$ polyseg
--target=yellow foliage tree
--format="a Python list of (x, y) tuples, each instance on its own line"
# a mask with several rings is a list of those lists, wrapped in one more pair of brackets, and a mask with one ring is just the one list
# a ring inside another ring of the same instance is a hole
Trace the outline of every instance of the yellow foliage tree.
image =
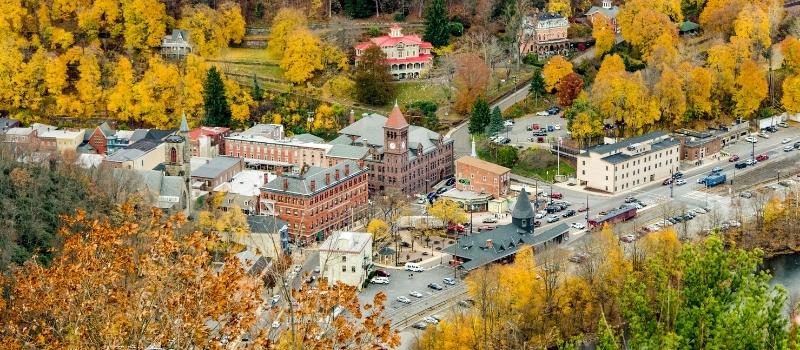
[(610, 118), (623, 125), (620, 131), (627, 131), (633, 134), (640, 134), (645, 128), (659, 120), (660, 115), (658, 101), (650, 96), (640, 72), (632, 73), (622, 72), (614, 73), (604, 72), (604, 66), (609, 70), (616, 69), (615, 64), (611, 60), (608, 65), (603, 64), (593, 86), (591, 99), (592, 103), (603, 118)]
[(774, 196), (767, 202), (764, 208), (763, 219), (764, 224), (767, 229), (777, 220), (785, 216), (785, 209), (781, 201), (778, 197)]
[(376, 218), (371, 220), (368, 224), (366, 229), (368, 233), (372, 235), (374, 243), (380, 242), (384, 240), (389, 237), (389, 227), (387, 223), (379, 218)]
[(13, 33), (19, 33), (24, 26), (24, 22), (29, 14), (26, 8), (22, 3), (22, 0), (5, 0), (0, 3), (0, 33), (4, 33), (5, 35), (9, 35)]
[(4, 36), (0, 38), (0, 49), (2, 53), (0, 56), (0, 105), (4, 109), (10, 109), (14, 107), (14, 101), (16, 94), (16, 87), (13, 82), (19, 68), (24, 65), (24, 57), (16, 45), (12, 36)]
[(204, 4), (201, 4), (183, 8), (183, 15), (179, 23), (180, 27), (186, 29), (189, 33), (193, 46), (193, 52), (197, 53), (203, 56), (213, 56), (217, 54), (221, 48), (227, 47), (228, 43), (232, 42), (239, 43), (244, 36), (245, 24), (239, 5), (234, 3), (224, 2), (217, 11)]
[(355, 82), (349, 78), (345, 75), (338, 75), (325, 82), (322, 87), (322, 91), (323, 97), (329, 98), (330, 97), (344, 98), (348, 99), (352, 98), (355, 87)]
[(741, 67), (735, 82), (735, 90), (733, 94), (733, 99), (736, 103), (735, 112), (737, 116), (747, 117), (757, 110), (761, 103), (766, 98), (768, 91), (768, 86), (764, 70), (754, 61), (748, 59)]
[(733, 94), (736, 73), (742, 63), (749, 59), (751, 53), (749, 47), (749, 43), (742, 38), (732, 37), (730, 43), (713, 45), (708, 51), (708, 68), (714, 77), (714, 87), (721, 93)]
[(659, 80), (654, 89), (654, 94), (659, 103), (659, 107), (661, 115), (661, 122), (670, 122), (675, 126), (680, 126), (683, 121), (683, 115), (686, 110), (686, 98), (682, 88), (683, 82), (679, 75), (673, 69), (666, 67), (662, 72)]
[(770, 24), (769, 19), (766, 13), (761, 7), (750, 4), (746, 4), (739, 13), (734, 22), (734, 32), (736, 36), (746, 39), (754, 47), (756, 52), (760, 52), (767, 48), (771, 45), (770, 30)]
[(236, 44), (240, 43), (245, 34), (245, 28), (246, 24), (239, 4), (234, 2), (225, 2), (218, 7), (218, 11), (220, 14), (220, 19), (225, 40), (225, 44), (231, 42)]
[(649, 66), (660, 70), (665, 66), (669, 66), (671, 67), (675, 65), (678, 59), (679, 54), (677, 44), (678, 46), (677, 38), (670, 33), (663, 33), (658, 37), (657, 37), (650, 48), (646, 57), (646, 60)]
[(643, 57), (648, 57), (650, 50), (657, 38), (663, 35), (667, 35), (676, 36), (675, 24), (671, 21), (670, 16), (646, 0), (636, 0), (627, 2), (620, 12), (617, 18), (620, 28), (622, 37), (632, 45), (643, 53)]
[(568, 0), (549, 0), (547, 7), (547, 11), (552, 13), (556, 13), (561, 15), (565, 17), (571, 17), (572, 15), (571, 2)]
[(705, 31), (710, 33), (731, 34), (734, 30), (734, 22), (743, 9), (749, 5), (753, 5), (766, 13), (773, 25), (778, 23), (782, 14), (783, 0), (707, 0), (700, 16), (699, 20)]
[(313, 128), (316, 130), (337, 130), (336, 111), (333, 106), (323, 103), (318, 106), (316, 110), (314, 115)]
[[(16, 93), (13, 96), (12, 107), (25, 110), (30, 113), (23, 113), (23, 115), (43, 115), (42, 111), (44, 99), (46, 92), (45, 77), (48, 58), (46, 51), (40, 47), (20, 69), (14, 77), (13, 81)], [(14, 55), (16, 51), (2, 51)], [(22, 121), (27, 123), (27, 120)]]
[(783, 87), (783, 95), (781, 101), (783, 106), (788, 112), (793, 113), (800, 113), (800, 73), (785, 77), (782, 85)]
[(124, 34), (126, 46), (130, 49), (141, 50), (146, 50), (150, 48), (160, 46), (164, 34), (166, 30), (166, 24), (169, 18), (166, 14), (165, 4), (161, 1), (155, 0), (126, 0), (122, 2), (124, 22)]
[(67, 31), (62, 28), (58, 27), (51, 27), (49, 32), (49, 36), (50, 48), (53, 49), (61, 48), (62, 49), (68, 49), (74, 42), (74, 35), (70, 32)]
[(428, 212), (430, 215), (439, 219), (445, 224), (454, 223), (463, 223), (467, 221), (467, 215), (463, 208), (455, 202), (451, 200), (443, 199), (435, 202), (428, 208)]
[(306, 28), (296, 28), (287, 38), (287, 44), (282, 58), (280, 62), (280, 66), (283, 70), (284, 77), (291, 82), (297, 84), (303, 83), (312, 78), (315, 71), (323, 69), (323, 54), (319, 40), (311, 31)]
[(136, 106), (135, 115), (140, 116), (142, 122), (152, 127), (159, 128), (166, 128), (173, 127), (176, 123), (177, 117), (181, 111), (180, 106), (175, 105), (178, 100), (179, 94), (178, 84), (180, 83), (180, 75), (175, 65), (164, 63), (159, 57), (153, 57), (148, 62), (148, 68), (144, 73), (140, 81), (136, 83), (133, 89), (138, 102)]
[(114, 71), (114, 75), (115, 83), (108, 96), (107, 105), (109, 111), (114, 114), (116, 119), (123, 122), (132, 121), (138, 119), (135, 113), (135, 107), (136, 103), (135, 96), (133, 92), (133, 88), (135, 80), (132, 63), (125, 57), (120, 57), (117, 62)]
[(231, 110), (231, 120), (235, 122), (239, 125), (246, 125), (250, 117), (250, 109), (255, 103), (250, 94), (247, 90), (241, 88), (237, 82), (231, 79), (224, 79), (226, 99)]
[(98, 39), (100, 31), (106, 31), (111, 37), (115, 38), (122, 34), (123, 28), (122, 17), (122, 11), (119, 0), (94, 0), (91, 5), (91, 9), (85, 9), (78, 12), (77, 17), (78, 27), (85, 35), (88, 39), (93, 40)]
[(551, 93), (556, 87), (562, 78), (573, 72), (573, 64), (560, 55), (557, 55), (550, 58), (543, 68), (542, 75), (545, 82), (546, 90)]
[(685, 72), (689, 72), (689, 76), (686, 82), (686, 91), (687, 109), (700, 114), (707, 114), (711, 112), (711, 95), (713, 78), (711, 72), (707, 69), (703, 67), (685, 67), (683, 71)]
[(75, 111), (80, 114), (77, 116), (91, 117), (96, 113), (105, 109), (104, 89), (100, 86), (101, 80), (101, 76), (100, 67), (97, 61), (97, 56), (95, 52), (88, 52), (80, 57), (79, 70), (80, 77), (78, 81), (75, 85), (78, 95), (83, 107), (81, 111)]
[(275, 59), (282, 59), (289, 42), (289, 37), (296, 29), (307, 25), (307, 18), (300, 10), (292, 8), (281, 8), (273, 19), (268, 40), (268, 44), (267, 51), (270, 56)]
[(602, 20), (593, 22), (593, 26), (592, 37), (596, 40), (595, 47), (595, 55), (598, 57), (602, 57), (602, 55), (610, 50), (613, 46), (615, 42), (615, 33), (611, 28), (608, 21)]
[(788, 36), (787, 38), (782, 41), (780, 45), (783, 55), (783, 65), (789, 72), (796, 73), (800, 73), (800, 40), (792, 36)]
[[(198, 120), (202, 120), (205, 112), (204, 107), (204, 82), (210, 65), (200, 56), (193, 54), (189, 54), (186, 58), (185, 64), (183, 68), (183, 75), (181, 76), (180, 95), (179, 103), (176, 108), (174, 117), (185, 113), (191, 125), (192, 119)], [(232, 112), (241, 107), (234, 105), (231, 98), (227, 99)], [(230, 90), (226, 87), (226, 97), (231, 94)], [(236, 113), (241, 113), (238, 109)]]

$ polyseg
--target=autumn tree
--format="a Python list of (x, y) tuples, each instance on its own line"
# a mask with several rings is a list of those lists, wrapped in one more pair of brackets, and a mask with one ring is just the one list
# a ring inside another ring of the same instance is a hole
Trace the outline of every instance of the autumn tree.
[(240, 237), (249, 232), (249, 228), (246, 218), (240, 207), (234, 206), (224, 211), (221, 206), (226, 194), (223, 190), (207, 195), (206, 202), (197, 215), (197, 228), (204, 232), (222, 235), (229, 234), (235, 237)]
[(622, 8), (617, 18), (619, 24), (622, 37), (634, 47), (640, 51), (644, 57), (648, 56), (652, 46), (656, 39), (663, 35), (677, 36), (673, 19), (678, 22), (682, 20), (682, 15), (680, 11), (680, 1), (666, 0), (652, 2), (647, 0), (634, 0), (626, 3)]
[(550, 58), (543, 68), (542, 73), (547, 92), (553, 92), (556, 88), (561, 79), (573, 72), (573, 68), (572, 63), (568, 61), (561, 55), (557, 55)]
[(307, 24), (307, 17), (298, 9), (284, 7), (280, 9), (273, 19), (268, 40), (269, 44), (267, 50), (268, 54), (273, 58), (280, 59), (283, 55), (289, 43), (289, 35), (299, 27), (305, 27)]
[(179, 23), (180, 27), (187, 30), (193, 46), (193, 51), (203, 56), (215, 56), (221, 48), (226, 47), (230, 43), (240, 43), (245, 34), (245, 22), (239, 4), (231, 2), (225, 2), (215, 10), (204, 4), (189, 6), (182, 8), (182, 17)]
[(708, 69), (701, 67), (696, 67), (684, 66), (684, 72), (688, 72), (688, 77), (685, 82), (686, 102), (687, 111), (696, 116), (706, 115), (711, 112), (711, 100), (712, 84), (713, 78), (711, 73)]
[(683, 122), (683, 116), (686, 109), (686, 97), (683, 90), (683, 82), (680, 76), (672, 69), (667, 67), (662, 72), (659, 80), (654, 87), (654, 97), (658, 100), (660, 115), (661, 113), (660, 121), (663, 123), (669, 123), (673, 126), (681, 126)]
[(768, 89), (766, 78), (763, 69), (756, 63), (749, 59), (743, 63), (735, 82), (735, 91), (732, 98), (735, 102), (735, 112), (737, 116), (745, 117), (749, 116), (758, 109), (762, 101), (767, 97)]
[(595, 55), (598, 57), (602, 57), (604, 53), (609, 52), (615, 43), (615, 38), (616, 34), (614, 32), (611, 28), (608, 21), (603, 20), (593, 21), (592, 37), (595, 39)]
[[(255, 312), (261, 301), (260, 284), (245, 274), (237, 259), (231, 256), (219, 261), (221, 269), (212, 268), (212, 258), (206, 248), (218, 239), (213, 235), (185, 231), (182, 217), (163, 218), (155, 211), (149, 215), (138, 216), (129, 205), (124, 205), (114, 223), (108, 220), (93, 221), (82, 211), (71, 217), (64, 217), (60, 235), (64, 240), (62, 251), (48, 268), (31, 262), (13, 273), (13, 279), (2, 279), (3, 287), (14, 296), (13, 300), (6, 299), (2, 310), (4, 325), (0, 331), (0, 341), (12, 348), (38, 347), (79, 348), (123, 347), (144, 348), (153, 344), (168, 344), (177, 348), (205, 347), (224, 338), (237, 338), (255, 324)], [(212, 329), (204, 322), (186, 322), (189, 320), (213, 320), (218, 326)]]
[(475, 102), (471, 111), (469, 125), (468, 129), (471, 134), (481, 133), (485, 132), (486, 128), (489, 124), (490, 120), (490, 111), (488, 103), (484, 100), (482, 96), (479, 96)]
[(133, 68), (131, 61), (124, 57), (120, 57), (117, 62), (114, 72), (114, 78), (115, 82), (113, 87), (108, 96), (107, 108), (116, 115), (118, 120), (125, 122), (130, 120), (139, 119), (134, 108), (136, 101), (133, 91), (135, 80)]
[(780, 46), (783, 56), (783, 65), (789, 72), (794, 73), (800, 73), (800, 40), (792, 36), (789, 36), (781, 42)]
[(425, 31), (423, 36), (423, 40), (431, 43), (435, 47), (440, 47), (448, 44), (450, 32), (447, 11), (443, 0), (432, 0), (425, 12)]
[(624, 64), (618, 55), (610, 55), (605, 58), (597, 75), (592, 90), (591, 100), (594, 107), (602, 117), (612, 119), (619, 127), (617, 131), (624, 134), (625, 130), (637, 134), (643, 132), (645, 128), (657, 121), (660, 116), (657, 101), (651, 97), (642, 77), (641, 72), (629, 73), (624, 70)]
[(374, 218), (370, 220), (365, 230), (372, 235), (373, 239), (373, 245), (376, 246), (387, 239), (389, 236), (389, 227), (386, 222), (379, 218)]
[(568, 121), (568, 129), (570, 130), (572, 138), (577, 140), (583, 144), (588, 144), (588, 140), (603, 135), (604, 129), (603, 119), (599, 115), (593, 108), (586, 92), (582, 91), (574, 101), (570, 108), (565, 111), (565, 116)]
[(465, 210), (457, 203), (451, 200), (445, 199), (434, 201), (434, 203), (426, 209), (430, 215), (439, 219), (445, 224), (460, 223), (467, 222), (468, 219)]
[(475, 54), (461, 54), (456, 59), (455, 76), (454, 80), (456, 88), (456, 95), (454, 107), (457, 112), (465, 114), (470, 110), (479, 96), (484, 96), (488, 87), (490, 75), (489, 67)]
[(781, 101), (783, 106), (788, 112), (793, 113), (800, 113), (800, 73), (792, 75), (785, 78), (783, 82), (783, 95)]
[(166, 24), (168, 20), (164, 3), (157, 0), (139, 0), (135, 1), (122, 1), (122, 12), (124, 19), (124, 35), (126, 46), (131, 49), (143, 51), (160, 45), (166, 30)]
[(549, 0), (547, 4), (547, 11), (552, 13), (556, 13), (566, 18), (568, 18), (572, 16), (571, 4), (570, 0)]
[(215, 67), (211, 67), (208, 71), (204, 87), (204, 100), (206, 125), (213, 126), (226, 126), (230, 125), (231, 115), (231, 111), (225, 96), (225, 86), (219, 73)]
[(577, 73), (570, 73), (559, 81), (557, 89), (557, 99), (559, 104), (563, 107), (568, 107), (572, 105), (574, 99), (577, 98), (580, 93), (583, 89), (583, 80)]
[(391, 83), (392, 77), (387, 63), (385, 54), (378, 46), (372, 45), (366, 49), (360, 58), (353, 73), (353, 80), (355, 84), (355, 91), (356, 99), (361, 102), (373, 105), (383, 105), (387, 103), (394, 97), (395, 93), (394, 87)]
[(284, 77), (291, 82), (297, 84), (303, 83), (312, 78), (315, 71), (323, 69), (323, 54), (319, 40), (311, 31), (306, 28), (297, 28), (289, 34), (280, 64)]
[(761, 52), (771, 46), (770, 29), (770, 21), (766, 13), (761, 7), (751, 4), (747, 4), (742, 9), (734, 21), (734, 32), (736, 36), (747, 40), (754, 49), (753, 52)]

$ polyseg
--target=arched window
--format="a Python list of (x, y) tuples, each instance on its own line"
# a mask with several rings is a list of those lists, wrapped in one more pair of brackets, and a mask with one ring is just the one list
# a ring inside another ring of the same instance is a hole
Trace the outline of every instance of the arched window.
[(177, 152), (175, 147), (172, 147), (170, 150), (170, 162), (173, 163), (177, 163)]

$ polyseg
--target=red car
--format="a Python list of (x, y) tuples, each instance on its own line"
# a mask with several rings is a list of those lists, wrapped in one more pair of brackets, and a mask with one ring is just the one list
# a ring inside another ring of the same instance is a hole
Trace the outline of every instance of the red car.
[(728, 161), (730, 162), (734, 162), (739, 160), (740, 159), (738, 155), (731, 155), (733, 156), (729, 157)]
[(562, 193), (554, 192), (552, 194), (551, 192), (550, 198), (555, 199), (562, 199), (563, 197)]
[(459, 224), (449, 224), (447, 228), (449, 232), (456, 232), (463, 233), (465, 230), (464, 226)]
[(766, 154), (761, 154), (756, 157), (757, 162), (758, 161), (764, 161), (769, 159), (769, 156)]
[(584, 212), (588, 210), (589, 208), (585, 206), (580, 207), (582, 208), (577, 209), (578, 212)]

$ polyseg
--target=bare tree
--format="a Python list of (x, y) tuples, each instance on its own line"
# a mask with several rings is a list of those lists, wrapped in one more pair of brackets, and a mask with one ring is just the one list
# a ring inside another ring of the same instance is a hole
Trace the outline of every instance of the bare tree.
[(375, 207), (379, 214), (389, 227), (389, 232), (395, 244), (395, 264), (399, 263), (399, 233), (398, 224), (400, 217), (407, 215), (409, 212), (409, 204), (407, 196), (398, 190), (394, 189), (390, 189), (385, 191), (381, 194), (375, 197)]

